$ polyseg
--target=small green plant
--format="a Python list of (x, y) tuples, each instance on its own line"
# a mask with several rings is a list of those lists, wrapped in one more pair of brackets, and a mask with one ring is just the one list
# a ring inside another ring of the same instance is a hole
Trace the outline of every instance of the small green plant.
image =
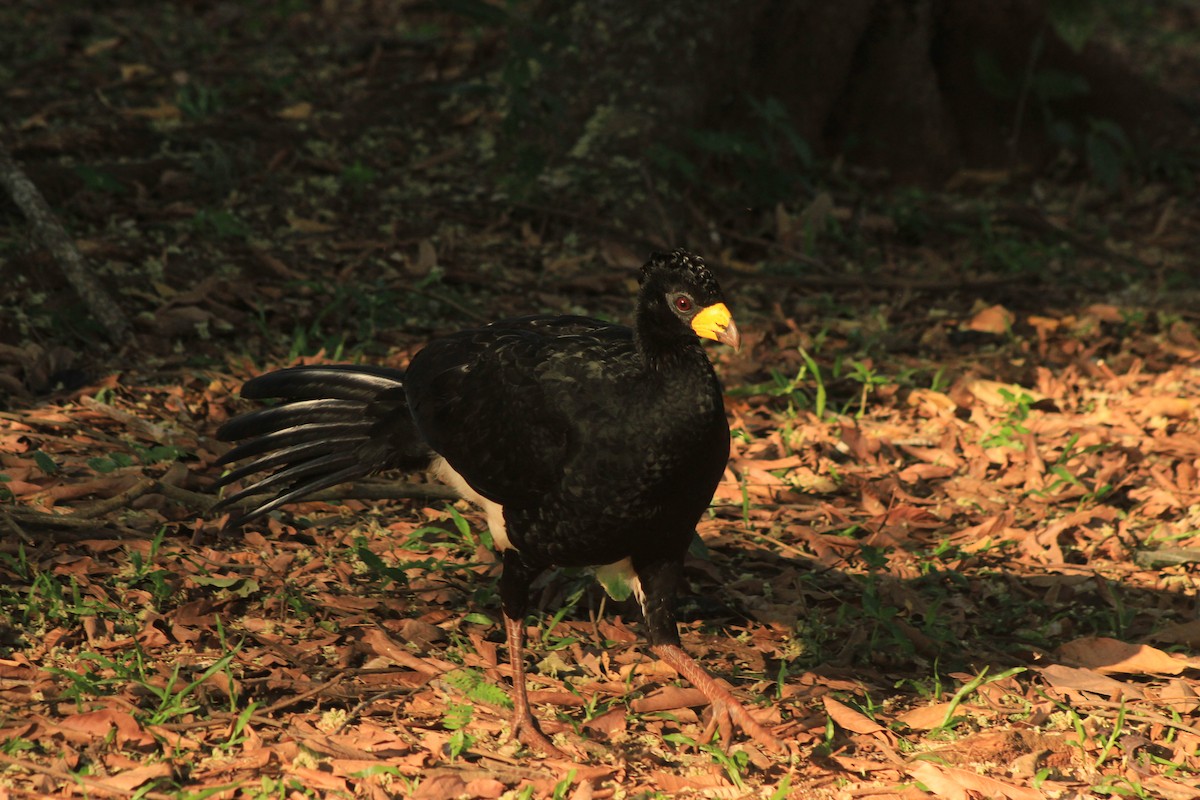
[(201, 707), (188, 702), (197, 688), (214, 675), (225, 670), (240, 650), (240, 643), (211, 665), (194, 681), (180, 687), (181, 664), (176, 663), (164, 686), (149, 671), (144, 652), (138, 647), (117, 658), (110, 658), (101, 654), (88, 651), (80, 653), (81, 660), (97, 665), (98, 670), (89, 669), (78, 671), (50, 668), (50, 672), (69, 681), (72, 687), (65, 693), (81, 707), (85, 698), (111, 694), (130, 684), (137, 686), (142, 696), (156, 698), (158, 704), (150, 709), (142, 709), (134, 714), (144, 723), (152, 725), (162, 724), (195, 711)]
[(451, 762), (455, 760), (464, 752), (474, 745), (475, 738), (465, 730), (473, 718), (473, 706), (452, 703), (443, 715), (443, 727), (454, 732), (446, 744)]
[[(799, 353), (804, 363), (793, 377), (788, 377), (776, 369), (771, 369), (771, 382), (746, 386), (732, 391), (734, 395), (767, 394), (774, 397), (786, 398), (788, 402), (787, 417), (794, 417), (798, 409), (811, 409), (816, 417), (825, 420), (828, 400), (825, 383), (820, 367), (805, 348), (799, 347)], [(806, 386), (810, 381), (814, 385), (810, 391)], [(751, 438), (743, 433), (748, 442)]]
[(1022, 424), (1029, 416), (1034, 399), (1024, 391), (1018, 395), (1007, 389), (1001, 388), (998, 393), (1010, 406), (1001, 425), (997, 428), (990, 431), (983, 437), (980, 443), (983, 448), (1002, 447), (1020, 451), (1024, 451), (1024, 443), (1019, 437), (1029, 434), (1030, 430)]
[(940, 732), (948, 730), (961, 721), (955, 714), (960, 704), (983, 685), (1003, 680), (1026, 671), (1023, 667), (1011, 668), (991, 677), (987, 675), (989, 668), (985, 666), (978, 675), (962, 685), (949, 701), (944, 718), (935, 731)]
[(585, 699), (585, 703), (583, 709), (583, 718), (585, 722), (589, 722), (609, 712), (617, 701), (615, 698), (605, 696), (598, 692), (593, 692)]
[(147, 447), (133, 443), (132, 448), (139, 461), (145, 465), (149, 465), (166, 462), (172, 462), (190, 457), (191, 453), (184, 449), (173, 445), (156, 445)]
[(746, 791), (746, 785), (744, 775), (749, 764), (749, 755), (744, 751), (726, 752), (721, 745), (718, 734), (714, 730), (713, 741), (701, 743), (682, 733), (670, 733), (663, 736), (665, 741), (697, 749), (708, 754), (714, 763), (718, 764), (725, 772), (729, 779), (739, 791)]
[(361, 160), (356, 160), (354, 163), (344, 168), (341, 173), (339, 178), (342, 188), (356, 198), (361, 198), (372, 183), (376, 181), (378, 177), (377, 171), (363, 164)]
[[(814, 158), (811, 148), (795, 129), (785, 105), (775, 98), (758, 99), (748, 96), (744, 99), (750, 109), (748, 124), (743, 130), (694, 129), (687, 132), (690, 148), (676, 149), (660, 144), (653, 145), (646, 155), (659, 171), (693, 184), (705, 183), (711, 192), (711, 174), (724, 171), (739, 175), (737, 187), (729, 191), (728, 202), (758, 206), (768, 206), (794, 198), (798, 187), (806, 185), (806, 173), (813, 168)], [(811, 242), (817, 231), (810, 229), (804, 232)]]
[(1122, 734), (1128, 733), (1124, 730), (1124, 725), (1127, 711), (1124, 697), (1123, 695), (1117, 711), (1117, 715), (1110, 735), (1105, 739), (1092, 769), (1099, 770), (1106, 760)]
[(458, 691), (474, 702), (510, 709), (513, 707), (512, 701), (505, 690), (487, 681), (481, 672), (475, 668), (465, 667), (444, 674), (443, 680)]
[[(237, 790), (251, 800), (290, 800), (296, 797), (318, 797), (323, 795), (316, 788), (307, 785), (298, 778), (284, 776), (277, 778), (264, 775), (257, 786), (239, 786)], [(419, 780), (413, 782), (410, 789), (415, 790)]]
[(151, 569), (156, 562), (167, 531), (166, 527), (160, 527), (151, 541), (150, 552), (145, 558), (140, 551), (132, 548), (128, 549), (130, 565), (129, 585), (134, 586), (145, 583), (149, 585), (155, 609), (159, 611), (175, 592), (174, 573), (170, 570), (161, 568)]
[(570, 636), (559, 636), (553, 633), (557, 627), (567, 615), (573, 612), (586, 591), (586, 582), (575, 588), (567, 597), (564, 603), (555, 612), (550, 618), (544, 618), (541, 627), (541, 640), (543, 648), (550, 650), (559, 650), (570, 646), (578, 641), (578, 637)]
[(75, 174), (82, 180), (87, 189), (104, 194), (119, 195), (128, 193), (128, 188), (110, 173), (87, 165), (79, 165), (74, 168)]
[(944, 365), (939, 365), (930, 382), (930, 390), (937, 392), (943, 392), (950, 386), (951, 380), (946, 374), (946, 369)]
[(232, 211), (221, 209), (216, 210), (202, 209), (193, 214), (191, 225), (194, 231), (199, 234), (212, 237), (219, 240), (244, 239), (248, 237), (251, 231), (248, 225)]
[(753, 530), (750, 514), (752, 506), (748, 480), (744, 474), (740, 482), (741, 505), (743, 528), (748, 531)]
[(240, 643), (207, 668), (198, 678), (180, 687), (180, 664), (176, 663), (165, 686), (160, 688), (152, 684), (141, 683), (143, 687), (158, 699), (158, 706), (150, 712), (146, 719), (146, 724), (157, 725), (166, 723), (197, 710), (201, 706), (189, 703), (195, 690), (212, 676), (225, 670), (241, 649)]
[(813, 402), (813, 411), (818, 419), (824, 421), (827, 401), (827, 393), (820, 369), (814, 359), (805, 348), (800, 347), (799, 352), (812, 376), (815, 386)]
[(110, 473), (120, 468), (128, 467), (134, 465), (134, 461), (132, 457), (125, 453), (113, 453), (105, 457), (94, 457), (87, 460), (87, 465), (96, 472), (102, 474)]
[[(245, 708), (240, 711), (225, 741), (217, 744), (215, 749), (225, 752), (229, 752), (241, 746), (248, 739), (244, 734), (251, 718), (259, 708), (258, 701), (251, 701)], [(233, 685), (232, 680), (229, 685)]]
[(403, 586), (408, 584), (407, 570), (415, 565), (433, 564), (433, 559), (427, 559), (421, 562), (407, 562), (394, 566), (390, 565), (386, 562), (369, 547), (367, 537), (359, 536), (354, 539), (353, 554), (364, 565), (371, 575), (385, 587), (392, 583)]
[(944, 689), (938, 663), (934, 662), (931, 677), (918, 679), (912, 678), (906, 678), (896, 681), (893, 687), (900, 689), (906, 686), (910, 687), (918, 696), (927, 701), (934, 702), (940, 700)]
[(574, 782), (578, 771), (575, 769), (571, 769), (564, 778), (555, 785), (552, 795), (553, 800), (566, 800), (567, 794)]
[(324, 351), (333, 360), (354, 360), (369, 351), (380, 330), (401, 327), (412, 323), (414, 316), (421, 308), (430, 309), (440, 306), (436, 300), (429, 300), (423, 296), (401, 295), (394, 285), (381, 280), (367, 283), (357, 282), (330, 282), (323, 280), (296, 281), (289, 286), (326, 297), (325, 303), (311, 320), (294, 323), (289, 359)]
[(889, 381), (887, 377), (880, 375), (873, 366), (861, 361), (855, 360), (850, 363), (850, 378), (861, 384), (861, 395), (859, 399), (859, 408), (855, 415), (855, 419), (860, 419), (865, 415), (867, 402), (870, 395), (878, 386), (886, 385)]
[[(459, 548), (458, 554), (463, 560), (432, 557), (391, 562), (386, 561), (370, 547), (368, 538), (360, 535), (355, 537), (351, 554), (365, 567), (366, 572), (385, 587), (391, 583), (408, 586), (408, 571), (418, 569), (428, 573), (439, 573), (445, 576), (470, 570), (480, 565), (474, 558), (476, 549), (474, 536), (467, 522), (456, 510), (451, 510), (451, 517), (461, 538), (455, 541), (445, 528), (436, 526), (424, 526), (409, 533), (403, 542), (398, 545), (397, 551), (404, 553), (427, 553), (436, 547), (444, 551), (446, 543), (456, 544)], [(481, 599), (482, 606), (489, 597), (491, 590), (479, 589), (475, 595)]]
[(194, 81), (189, 81), (178, 88), (175, 100), (176, 105), (184, 116), (194, 120), (202, 119), (218, 113), (225, 107), (220, 94), (216, 89)]
[(785, 800), (789, 797), (789, 793), (791, 784), (791, 775), (784, 775), (770, 796), (768, 800)]
[[(50, 573), (41, 572), (31, 575), (32, 580), (22, 602), (14, 604), (21, 612), (22, 626), (27, 628), (48, 624), (57, 624), (84, 617), (95, 616), (128, 621), (132, 618), (130, 609), (111, 605), (82, 591), (74, 576), (60, 576)], [(63, 580), (67, 580), (67, 591), (64, 590)]]
[[(1081, 434), (1076, 433), (1071, 436), (1059, 455), (1049, 467), (1049, 472), (1056, 477), (1044, 490), (1035, 493), (1040, 496), (1050, 496), (1066, 486), (1074, 486), (1082, 489), (1086, 489), (1082, 479), (1070, 470), (1070, 462), (1075, 459), (1095, 453), (1102, 452), (1110, 447), (1107, 442), (1076, 449)], [(1102, 499), (1112, 491), (1112, 484), (1096, 485), (1091, 491), (1087, 491), (1080, 500), (1084, 503)]]
[(10, 756), (15, 756), (20, 753), (37, 749), (37, 744), (21, 737), (15, 736), (7, 739), (0, 743), (0, 753)]
[(1152, 794), (1141, 784), (1123, 775), (1107, 775), (1102, 782), (1095, 784), (1091, 788), (1094, 793), (1101, 796), (1114, 796), (1124, 798), (1139, 798), (1139, 800), (1155, 800), (1162, 795)]

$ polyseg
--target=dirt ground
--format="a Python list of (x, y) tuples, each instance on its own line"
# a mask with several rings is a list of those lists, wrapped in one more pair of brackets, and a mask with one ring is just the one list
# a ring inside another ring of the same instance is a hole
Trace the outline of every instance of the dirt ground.
[[(1070, 152), (1043, 170), (966, 171), (938, 190), (892, 187), (884, 177), (829, 163), (791, 201), (723, 208), (687, 194), (682, 222), (655, 175), (634, 203), (599, 180), (585, 190), (556, 182), (573, 164), (521, 185), (504, 153), (503, 34), (427, 5), (335, 2), (111, 4), (18, 2), (0, 9), (5, 142), (135, 326), (129, 343), (110, 347), (14, 205), (0, 204), (0, 796), (549, 798), (1200, 797), (1200, 312), (1200, 226), (1194, 166), (1183, 153), (1134, 163), (1114, 186), (1102, 186)], [(636, 270), (651, 249), (693, 247), (717, 265), (744, 339), (742, 350), (710, 349), (727, 390), (734, 456), (690, 556), (681, 609), (684, 645), (799, 751), (786, 761), (743, 742), (702, 742), (704, 700), (641, 649), (636, 611), (608, 601), (587, 574), (563, 573), (541, 581), (530, 621), (530, 690), (541, 723), (578, 758), (547, 760), (504, 740), (509, 707), (496, 575), (482, 516), (414, 475), (356, 485), (224, 536), (210, 514), (219, 424), (250, 405), (237, 397), (242, 380), (283, 364), (358, 361), (402, 366), (431, 335), (514, 314), (565, 311), (628, 321)], [(1162, 19), (1120, 34), (1142, 69), (1199, 75), (1200, 38), (1172, 26), (1173, 4), (1161, 3)]]

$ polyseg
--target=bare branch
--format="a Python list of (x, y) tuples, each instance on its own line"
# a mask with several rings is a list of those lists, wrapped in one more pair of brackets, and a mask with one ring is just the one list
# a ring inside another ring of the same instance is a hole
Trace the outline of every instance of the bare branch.
[(51, 253), (70, 284), (105, 330), (110, 340), (119, 345), (129, 338), (130, 321), (110, 295), (93, 275), (70, 237), (42, 195), (21, 169), (4, 145), (0, 143), (0, 182), (30, 222), (37, 238)]

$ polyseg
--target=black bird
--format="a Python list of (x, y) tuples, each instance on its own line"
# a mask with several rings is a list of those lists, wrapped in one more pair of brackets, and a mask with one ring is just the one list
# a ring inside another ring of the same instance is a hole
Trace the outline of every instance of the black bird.
[(486, 512), (493, 539), (504, 560), (500, 588), (513, 680), (512, 736), (551, 755), (560, 753), (538, 727), (529, 710), (524, 677), (524, 626), (531, 582), (552, 566), (597, 566), (607, 585), (624, 584), (641, 602), (650, 649), (709, 698), (714, 711), (707, 735), (719, 727), (728, 745), (732, 722), (767, 749), (783, 751), (779, 741), (754, 720), (734, 697), (681, 648), (673, 605), (689, 543), (727, 464), (730, 438), (720, 383), (699, 340), (704, 337), (737, 347), (741, 339), (716, 281), (700, 257), (679, 249), (653, 255), (642, 269), (633, 328), (579, 316), (526, 316), (437, 338), (414, 356), (407, 370), (348, 365), (289, 368), (256, 377), (243, 385), (242, 397), (282, 399), (282, 404), (244, 414), (225, 423), (216, 434), (223, 441), (247, 440), (221, 457), (220, 464), (255, 458), (219, 479), (220, 487), (260, 472), (273, 473), (220, 502), (224, 508), (256, 494), (269, 497), (227, 522), (230, 528), (319, 490), (380, 470), (427, 468)]

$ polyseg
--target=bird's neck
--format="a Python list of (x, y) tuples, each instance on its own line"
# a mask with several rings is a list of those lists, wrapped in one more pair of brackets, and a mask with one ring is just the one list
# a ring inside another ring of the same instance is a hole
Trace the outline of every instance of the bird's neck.
[(634, 333), (635, 342), (639, 355), (649, 371), (655, 373), (689, 372), (696, 371), (703, 373), (711, 368), (706, 355), (697, 337), (692, 331), (682, 328), (675, 319), (664, 321), (650, 313), (642, 312), (637, 317)]

